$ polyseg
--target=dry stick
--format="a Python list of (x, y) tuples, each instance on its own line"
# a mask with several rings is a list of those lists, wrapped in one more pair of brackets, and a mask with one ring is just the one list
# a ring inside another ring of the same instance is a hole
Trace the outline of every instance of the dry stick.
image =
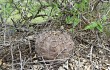
[(5, 25), (4, 32), (4, 46), (6, 42), (6, 24), (3, 25)]
[[(31, 52), (32, 54), (31, 50), (32, 52), (30, 40), (28, 39), (29, 48), (30, 50), (30, 54), (29, 54), (31, 62), (32, 62), (32, 59)], [(33, 66), (32, 68), (34, 69)]]
[(93, 66), (92, 59), (92, 54), (93, 46), (91, 46), (90, 55), (90, 61), (92, 65), (92, 70), (93, 70)]
[(23, 66), (22, 61), (21, 53), (19, 45), (18, 46), (20, 57), (20, 66), (21, 66), (20, 70), (23, 70), (23, 67), (22, 64)]
[(102, 45), (98, 44), (99, 48), (101, 48), (109, 52), (110, 52), (110, 50), (103, 45), (105, 44), (100, 44)]
[[(31, 59), (28, 59), (25, 63), (25, 65), (38, 65), (39, 63), (40, 62), (41, 63), (46, 62), (44, 63), (48, 62), (52, 62), (59, 61), (65, 61), (69, 59), (66, 58), (64, 59), (62, 59), (50, 60), (41, 61), (37, 62), (27, 62)], [(21, 64), (19, 63), (14, 63), (14, 65)], [(46, 65), (47, 65), (47, 64), (46, 63)]]
[[(4, 33), (4, 44), (5, 46), (6, 38), (6, 21), (4, 17), (4, 26), (5, 24)], [(4, 7), (4, 14), (2, 15), (6, 16), (6, 11)]]
[(77, 67), (79, 68), (76, 69), (80, 70), (80, 65), (81, 61), (80, 63), (80, 57), (78, 57), (78, 63)]
[[(14, 58), (13, 53), (13, 47), (11, 43), (11, 49), (10, 47), (11, 52), (12, 62), (11, 66), (12, 64), (12, 70), (14, 70), (14, 66), (13, 62)], [(10, 42), (11, 42), (11, 41), (10, 40)]]
[(106, 17), (108, 15), (110, 11), (110, 6), (109, 9), (106, 14)]

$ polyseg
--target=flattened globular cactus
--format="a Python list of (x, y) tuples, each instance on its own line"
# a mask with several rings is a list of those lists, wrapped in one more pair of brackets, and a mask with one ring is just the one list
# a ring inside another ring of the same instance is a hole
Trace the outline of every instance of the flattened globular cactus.
[(50, 31), (46, 32), (42, 32), (40, 35), (39, 33), (36, 39), (36, 51), (38, 55), (39, 56), (44, 58), (45, 59), (50, 60), (57, 59), (68, 58), (72, 53), (72, 49), (73, 51), (74, 44), (73, 40), (72, 40), (70, 35), (66, 32), (56, 31)]

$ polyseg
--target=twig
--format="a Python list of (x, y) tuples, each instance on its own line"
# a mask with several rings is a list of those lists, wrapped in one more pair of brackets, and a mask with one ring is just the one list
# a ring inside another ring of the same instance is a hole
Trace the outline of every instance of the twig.
[(20, 70), (23, 70), (22, 58), (22, 57), (19, 45), (18, 46), (20, 57), (20, 66), (21, 66)]
[(92, 57), (93, 46), (91, 46), (90, 55), (90, 61), (92, 66), (92, 70), (93, 70), (93, 68)]
[(82, 15), (81, 14), (81, 18), (86, 24), (90, 24), (89, 20)]
[(6, 26), (4, 22), (5, 29), (4, 27), (4, 46), (6, 42)]
[(14, 70), (14, 66), (13, 59), (14, 61), (13, 51), (13, 47), (11, 43), (11, 49), (10, 47), (11, 52), (12, 62), (12, 70)]

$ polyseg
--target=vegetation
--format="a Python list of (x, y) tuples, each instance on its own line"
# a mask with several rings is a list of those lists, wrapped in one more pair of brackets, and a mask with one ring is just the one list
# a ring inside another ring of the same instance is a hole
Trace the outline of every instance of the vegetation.
[(53, 1), (47, 0), (39, 1), (41, 0), (35, 1), (37, 0), (15, 0), (17, 1), (11, 0), (2, 0), (4, 1), (0, 1), (1, 8), (0, 12), (1, 16), (1, 23), (11, 24), (18, 27), (27, 26), (32, 25), (33, 23), (37, 24), (39, 22), (43, 22), (49, 19), (55, 19), (53, 20), (61, 19), (58, 21), (63, 23), (61, 24), (72, 24), (73, 28), (75, 28), (80, 22), (84, 21), (84, 23), (88, 25), (85, 26), (84, 24), (85, 29), (84, 27), (85, 30), (89, 29), (93, 29), (95, 28), (99, 30), (101, 32), (103, 32), (103, 29), (106, 23), (110, 23), (106, 20), (110, 20), (108, 18), (110, 17), (109, 14), (110, 14), (109, 9), (109, 3), (105, 1), (99, 1), (101, 0), (95, 1), (84, 0), (80, 1), (75, 1), (69, 0), (71, 1), (65, 0), (57, 0)]

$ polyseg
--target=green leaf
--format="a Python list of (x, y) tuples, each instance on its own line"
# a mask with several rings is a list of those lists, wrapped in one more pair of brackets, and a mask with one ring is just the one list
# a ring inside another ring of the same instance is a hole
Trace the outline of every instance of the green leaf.
[(103, 32), (103, 28), (102, 24), (98, 21), (93, 21), (95, 22), (91, 22), (91, 24), (86, 26), (84, 29), (87, 30), (88, 29), (92, 29), (96, 28), (101, 32)]
[(73, 22), (73, 17), (68, 16), (66, 19), (66, 23), (68, 24), (72, 24)]
[(71, 32), (74, 32), (74, 29), (72, 28), (68, 30)]
[(91, 24), (86, 26), (84, 29), (86, 30), (89, 29), (93, 29), (97, 27), (98, 26), (97, 22), (91, 22)]
[(13, 4), (13, 0), (9, 0), (10, 5), (12, 2)]
[(60, 10), (57, 3), (53, 3), (52, 6), (53, 7), (51, 15), (53, 16), (54, 15), (59, 15)]
[(80, 19), (76, 18), (74, 20), (74, 26), (77, 26), (80, 21)]
[(98, 22), (98, 26), (96, 28), (101, 32), (103, 32), (103, 27), (100, 22), (99, 24)]

